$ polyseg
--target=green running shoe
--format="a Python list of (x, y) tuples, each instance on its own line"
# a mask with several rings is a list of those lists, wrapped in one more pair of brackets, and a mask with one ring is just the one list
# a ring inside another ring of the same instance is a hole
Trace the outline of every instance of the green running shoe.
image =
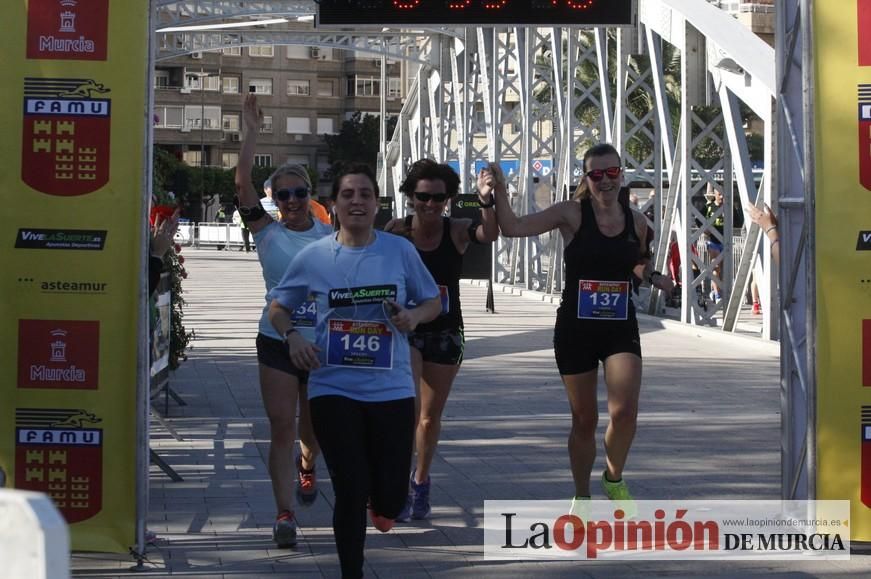
[(576, 496), (572, 498), (569, 514), (576, 516), (583, 522), (586, 523), (589, 519), (591, 515), (591, 497), (587, 496)]
[(638, 511), (636, 503), (629, 491), (627, 484), (622, 478), (619, 481), (613, 482), (607, 479), (607, 471), (604, 471), (601, 479), (604, 492), (608, 498), (616, 503), (618, 508), (624, 511), (624, 519), (630, 519), (636, 516)]

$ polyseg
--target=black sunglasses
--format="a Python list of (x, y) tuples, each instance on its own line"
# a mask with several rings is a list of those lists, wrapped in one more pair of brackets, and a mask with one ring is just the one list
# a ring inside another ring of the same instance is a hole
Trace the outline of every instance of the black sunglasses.
[(437, 203), (441, 203), (445, 201), (448, 197), (446, 193), (436, 193), (414, 192), (413, 194), (415, 199), (421, 201), (419, 202), (425, 203), (431, 200)]
[(622, 168), (618, 166), (613, 166), (603, 169), (596, 169), (588, 171), (585, 175), (592, 181), (597, 182), (602, 180), (606, 174), (610, 179), (615, 179), (622, 173)]
[(274, 196), (280, 201), (286, 201), (290, 199), (291, 195), (293, 195), (300, 199), (306, 198), (309, 194), (310, 190), (306, 187), (299, 187), (292, 189), (286, 188), (275, 191)]

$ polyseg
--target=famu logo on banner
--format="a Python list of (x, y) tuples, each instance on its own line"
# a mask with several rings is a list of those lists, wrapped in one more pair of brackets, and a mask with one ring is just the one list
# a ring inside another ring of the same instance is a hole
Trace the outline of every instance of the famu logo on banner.
[(108, 183), (111, 119), (111, 99), (96, 97), (111, 92), (109, 88), (92, 79), (78, 78), (26, 78), (24, 86), (24, 118), (22, 134), (22, 180), (31, 187), (43, 193), (60, 196), (77, 196), (93, 192)]
[(102, 510), (102, 469), (103, 430), (92, 426), (103, 421), (94, 414), (82, 409), (17, 408), (15, 413), (16, 427), (15, 456), (15, 488), (46, 493), (54, 502), (68, 523), (73, 524), (93, 517)]

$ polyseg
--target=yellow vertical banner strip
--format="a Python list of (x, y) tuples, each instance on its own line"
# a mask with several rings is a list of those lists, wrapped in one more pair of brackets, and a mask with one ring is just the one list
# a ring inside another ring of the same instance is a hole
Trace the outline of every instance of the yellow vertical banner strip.
[(871, 27), (859, 25), (871, 12), (870, 0), (818, 1), (814, 1), (815, 116), (816, 177), (815, 194), (817, 361), (817, 466), (816, 471), (817, 499), (849, 499), (851, 503), (851, 535), (854, 540), (871, 541), (871, 383), (866, 383), (870, 365), (871, 332), (863, 331), (871, 322), (871, 293), (866, 286), (871, 275), (871, 244), (862, 238), (871, 228), (871, 185), (867, 178), (871, 163), (871, 67), (863, 62), (862, 47), (871, 42)]
[(125, 553), (135, 541), (137, 513), (137, 462), (143, 451), (136, 439), (141, 410), (137, 405), (139, 311), (145, 132), (147, 126), (148, 0), (29, 0), (4, 4), (5, 31), (0, 36), (0, 60), (6, 84), (0, 94), (3, 110), (0, 149), (5, 168), (1, 173), (0, 258), (6, 273), (0, 280), (0, 464), (9, 486), (48, 493), (69, 524), (73, 549)]

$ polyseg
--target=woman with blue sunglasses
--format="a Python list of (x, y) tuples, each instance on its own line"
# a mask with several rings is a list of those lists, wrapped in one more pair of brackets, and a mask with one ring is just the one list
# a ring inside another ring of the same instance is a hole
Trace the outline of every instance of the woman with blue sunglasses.
[[(317, 497), (315, 462), (319, 449), (312, 427), (306, 393), (308, 372), (294, 365), (290, 358), (285, 341), (268, 322), (268, 300), (260, 319), (256, 343), (262, 399), (270, 425), (269, 470), (278, 513), (273, 529), (273, 539), (281, 549), (296, 545), (296, 522), (294, 516), (292, 490), (296, 481), (296, 500), (302, 506), (310, 506)], [(277, 220), (264, 210), (251, 179), (257, 137), (262, 119), (255, 95), (247, 94), (243, 111), (243, 137), (235, 179), (239, 203), (239, 213), (253, 234), (267, 292), (277, 285), (294, 256), (307, 245), (331, 233), (331, 227), (312, 217), (309, 207), (311, 199), (312, 185), (306, 168), (293, 164), (284, 165), (275, 170), (268, 180), (278, 213)], [(293, 312), (295, 328), (314, 339), (314, 327), (317, 313), (314, 301), (306, 301)], [(297, 401), (299, 405), (300, 454), (294, 465), (294, 446), (296, 435)]]
[(635, 433), (642, 372), (641, 344), (635, 309), (629, 297), (633, 274), (670, 293), (674, 286), (669, 278), (652, 271), (647, 243), (647, 225), (644, 215), (619, 201), (623, 175), (619, 153), (611, 144), (599, 144), (587, 150), (583, 159), (584, 176), (572, 199), (554, 204), (542, 211), (519, 217), (513, 213), (505, 187), (496, 187), (497, 218), (501, 232), (507, 237), (529, 237), (559, 229), (564, 243), (565, 286), (555, 325), (554, 346), (557, 365), (568, 396), (572, 417), (568, 448), (574, 488), (571, 511), (583, 518), (590, 510), (590, 478), (597, 451), (595, 438), (598, 419), (597, 392), (598, 364), (603, 362), (610, 420), (605, 435), (606, 467), (601, 477), (603, 491), (631, 518), (637, 509), (622, 474)]

